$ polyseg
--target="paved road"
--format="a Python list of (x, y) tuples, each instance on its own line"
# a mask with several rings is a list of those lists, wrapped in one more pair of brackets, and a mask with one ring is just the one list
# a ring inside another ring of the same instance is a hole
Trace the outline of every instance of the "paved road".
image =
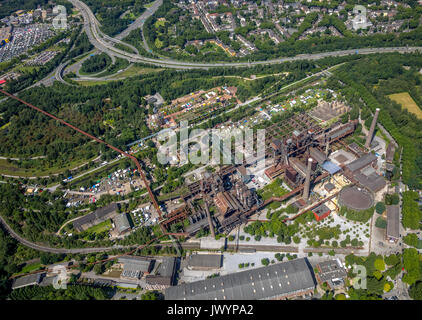
[[(105, 164), (101, 164), (100, 166), (93, 168), (80, 174), (72, 178), (73, 181), (84, 176), (89, 174), (104, 167), (114, 163), (120, 160), (121, 160), (121, 158), (117, 158)], [(56, 185), (49, 188), (47, 189), (51, 192), (53, 192), (61, 185), (59, 184)], [(101, 155), (90, 161), (97, 161), (99, 158), (100, 160)], [(78, 168), (87, 164), (88, 162), (78, 167)], [(75, 169), (71, 169), (73, 170), (77, 169), (76, 167)]]
[(27, 158), (13, 158), (13, 157), (11, 158), (0, 156), (0, 159), (5, 160), (17, 161), (24, 160), (33, 160), (46, 158), (46, 156), (39, 156)]
[[(153, 2), (153, 4), (149, 7), (145, 9), (147, 10), (143, 12), (141, 16), (136, 19), (129, 27), (115, 37), (116, 39), (121, 40), (128, 36), (130, 32), (136, 29), (141, 29), (141, 33), (142, 32), (145, 21), (156, 12), (158, 8), (162, 5), (163, 1), (164, 0), (157, 0)], [(150, 48), (146, 47), (144, 48), (148, 50)], [(145, 46), (145, 42), (144, 41), (144, 46)]]
[(81, 253), (85, 254), (89, 253), (109, 251), (115, 249), (127, 249), (137, 247), (137, 245), (127, 246), (118, 246), (94, 248), (75, 248), (71, 249), (59, 248), (54, 248), (43, 245), (40, 245), (32, 242), (25, 239), (19, 235), (8, 225), (4, 219), (0, 215), (0, 223), (11, 236), (16, 240), (22, 244), (30, 248), (40, 251), (53, 253), (60, 254), (64, 253), (65, 254), (76, 254)]
[[(121, 42), (104, 34), (98, 29), (99, 23), (95, 16), (87, 5), (79, 0), (69, 0), (72, 4), (80, 10), (84, 19), (84, 27), (89, 39), (94, 46), (100, 50), (106, 52), (110, 55), (114, 55), (128, 60), (131, 62), (140, 62), (164, 67), (180, 69), (207, 69), (215, 67), (248, 67), (256, 65), (269, 64), (276, 64), (293, 61), (302, 60), (317, 60), (325, 57), (342, 56), (350, 55), (356, 53), (356, 49), (329, 52), (312, 54), (303, 54), (292, 57), (287, 57), (265, 61), (222, 63), (198, 63), (179, 61), (168, 59), (156, 59), (143, 57), (142, 55), (129, 53), (113, 47), (108, 41)], [(366, 48), (358, 50), (359, 54), (369, 54), (395, 52), (407, 52), (422, 51), (422, 47), (393, 47), (391, 48)]]

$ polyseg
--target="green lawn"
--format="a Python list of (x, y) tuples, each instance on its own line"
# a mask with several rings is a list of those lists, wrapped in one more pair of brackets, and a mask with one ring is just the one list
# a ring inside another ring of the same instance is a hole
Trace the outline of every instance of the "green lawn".
[(157, 20), (155, 23), (155, 28), (159, 28), (160, 26), (164, 26), (166, 22), (166, 21), (161, 20)]
[(110, 81), (81, 81), (75, 80), (75, 82), (83, 86), (89, 86), (104, 85), (108, 83)]
[(120, 73), (119, 73), (112, 77), (112, 79), (117, 79), (125, 77), (129, 77), (146, 74), (154, 72), (159, 72), (163, 70), (164, 69), (156, 68), (150, 68), (141, 66), (133, 65), (131, 67), (127, 69)]
[(11, 161), (10, 163), (6, 160), (0, 158), (0, 174), (10, 175), (14, 176), (31, 177), (33, 176), (38, 177), (46, 176), (54, 174), (59, 174), (64, 172), (69, 169), (70, 170), (83, 164), (83, 163), (91, 161), (97, 157), (96, 156), (88, 160), (80, 159), (70, 162), (65, 166), (53, 166), (49, 168), (20, 168), (13, 163), (16, 161)]
[(280, 197), (288, 193), (288, 192), (289, 191), (282, 187), (282, 180), (278, 178), (266, 186), (262, 189), (258, 190), (258, 195), (260, 195), (264, 201), (272, 197)]
[(35, 271), (42, 269), (42, 267), (41, 263), (35, 263), (24, 266), (23, 269), (19, 272), (14, 274), (13, 276), (17, 276), (17, 275), (29, 273)]
[(85, 232), (91, 233), (95, 233), (97, 234), (106, 231), (110, 230), (112, 227), (112, 225), (110, 219), (109, 219), (105, 221), (92, 227), (88, 228)]
[(176, 196), (180, 196), (187, 193), (188, 192), (188, 188), (185, 186), (183, 186), (170, 193), (166, 194), (160, 195), (157, 197), (158, 201), (165, 201)]
[(11, 122), (9, 122), (7, 123), (1, 127), (0, 126), (0, 130), (2, 130), (8, 127), (9, 125), (10, 127)]

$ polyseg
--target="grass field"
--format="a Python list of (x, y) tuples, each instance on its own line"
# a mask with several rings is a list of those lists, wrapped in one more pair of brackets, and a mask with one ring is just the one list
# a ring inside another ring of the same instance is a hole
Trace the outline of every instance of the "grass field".
[(82, 81), (76, 80), (75, 82), (83, 86), (89, 86), (104, 85), (108, 83), (110, 81)]
[(280, 197), (289, 192), (286, 189), (282, 187), (282, 180), (281, 180), (277, 178), (277, 179), (272, 182), (264, 187), (263, 189), (259, 189), (257, 193), (261, 196), (264, 201), (272, 197)]
[(421, 108), (417, 105), (410, 95), (406, 92), (401, 92), (403, 93), (392, 94), (388, 96), (389, 98), (398, 103), (404, 108), (408, 110), (410, 112), (416, 115), (418, 119), (422, 119), (422, 112)]
[[(16, 176), (27, 177), (40, 177), (63, 173), (67, 170), (72, 170), (86, 163), (90, 162), (98, 156), (94, 156), (90, 159), (79, 159), (68, 162), (66, 165), (59, 165), (59, 164), (46, 168), (38, 167), (40, 168), (31, 167), (27, 168), (23, 168), (18, 167), (15, 161), (8, 161), (4, 159), (0, 159), (0, 174)], [(13, 157), (18, 157), (16, 156), (10, 156)]]
[(101, 233), (101, 232), (110, 230), (112, 227), (111, 222), (109, 219), (101, 223), (91, 227), (86, 230), (86, 232), (91, 233)]
[(12, 122), (9, 122), (7, 123), (1, 127), (0, 126), (0, 130), (2, 130), (8, 127), (11, 123)]
[(146, 74), (154, 72), (159, 72), (163, 70), (164, 69), (156, 68), (150, 68), (141, 66), (133, 65), (131, 67), (116, 75), (111, 78), (116, 79), (117, 79), (125, 77), (130, 77), (138, 75)]
[(43, 267), (42, 266), (41, 263), (35, 263), (31, 264), (24, 266), (22, 270), (14, 275), (15, 276), (22, 274), (24, 274), (39, 270)]
[(157, 20), (155, 23), (155, 28), (159, 28), (160, 26), (164, 26), (166, 22), (167, 21), (161, 20)]

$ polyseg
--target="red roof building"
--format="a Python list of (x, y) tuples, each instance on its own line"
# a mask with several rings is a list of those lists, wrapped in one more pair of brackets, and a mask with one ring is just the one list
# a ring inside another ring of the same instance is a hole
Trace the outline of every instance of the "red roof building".
[(331, 212), (331, 210), (324, 204), (321, 205), (313, 209), (312, 210), (312, 211), (314, 215), (316, 220), (319, 221), (320, 221), (327, 217)]

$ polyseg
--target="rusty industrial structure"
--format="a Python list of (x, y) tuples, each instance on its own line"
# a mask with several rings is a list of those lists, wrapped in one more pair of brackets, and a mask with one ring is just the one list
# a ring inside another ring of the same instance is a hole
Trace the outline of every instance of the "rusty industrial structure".
[(370, 145), (371, 144), (375, 129), (379, 113), (380, 109), (378, 108), (376, 108), (375, 114), (372, 121), (369, 132), (368, 133), (367, 138), (365, 144), (365, 148), (369, 149)]
[(303, 191), (302, 198), (306, 203), (310, 198), (311, 185), (329, 176), (322, 166), (328, 159), (329, 147), (334, 145), (345, 137), (353, 133), (357, 125), (357, 120), (351, 121), (345, 124), (335, 123), (328, 127), (323, 128), (311, 117), (305, 113), (295, 115), (279, 123), (268, 127), (266, 133), (266, 147), (265, 157), (270, 165), (265, 171), (265, 175), (272, 180), (280, 176), (292, 190), (292, 191), (282, 197), (272, 198), (262, 201), (253, 189), (248, 189), (248, 165), (245, 160), (241, 165), (230, 165), (224, 166), (214, 173), (206, 172), (202, 179), (188, 185), (188, 192), (181, 197), (183, 204), (178, 208), (166, 216), (162, 223), (167, 228), (171, 228), (171, 225), (189, 219), (189, 226), (183, 229), (187, 236), (191, 236), (202, 229), (209, 229), (213, 236), (215, 231), (228, 233), (242, 223), (246, 223), (252, 214), (274, 201), (282, 201)]

